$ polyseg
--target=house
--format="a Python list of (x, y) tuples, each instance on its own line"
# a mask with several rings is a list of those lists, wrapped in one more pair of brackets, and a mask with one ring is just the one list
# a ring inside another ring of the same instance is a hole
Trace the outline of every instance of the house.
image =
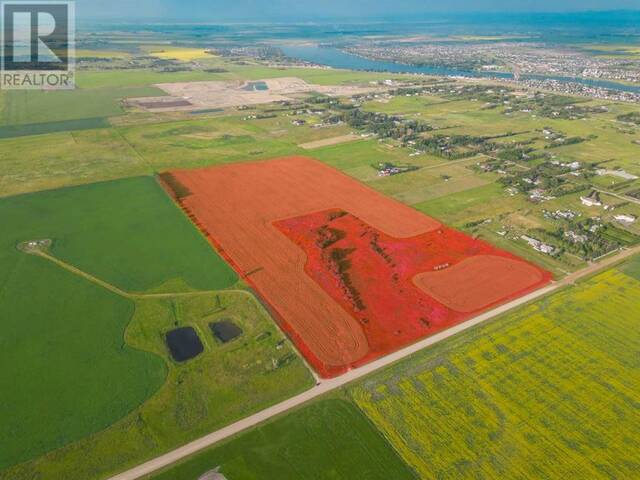
[(613, 176), (620, 178), (624, 180), (636, 180), (640, 177), (629, 173), (624, 170), (620, 169), (611, 170), (603, 169), (597, 169), (596, 172), (597, 175), (602, 176), (606, 175)]
[(637, 219), (637, 217), (633, 215), (629, 214), (618, 214), (620, 215), (615, 215), (614, 218), (617, 222), (624, 224), (629, 224), (634, 223)]
[(563, 235), (567, 238), (573, 243), (584, 243), (588, 240), (587, 236), (582, 234), (578, 234), (573, 231), (568, 231)]
[(525, 240), (535, 250), (552, 256), (555, 252), (555, 247), (551, 245), (546, 244), (541, 241), (531, 237), (526, 236), (522, 234), (521, 239)]

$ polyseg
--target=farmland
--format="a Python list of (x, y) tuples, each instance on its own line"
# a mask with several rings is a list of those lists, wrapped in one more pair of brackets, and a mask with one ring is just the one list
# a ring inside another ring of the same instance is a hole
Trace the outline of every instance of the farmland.
[[(300, 392), (314, 384), (311, 375), (260, 304), (246, 291), (221, 291), (221, 293), (157, 298), (152, 295), (144, 295), (136, 299), (136, 312), (127, 328), (125, 337), (127, 344), (163, 358), (167, 370), (166, 379), (155, 395), (107, 428), (91, 436), (81, 439), (30, 462), (15, 466), (0, 473), (1, 479), (26, 480), (37, 476), (54, 479), (84, 480), (88, 478), (103, 477), (144, 461)], [(184, 363), (171, 361), (162, 334), (177, 326), (189, 326), (195, 329), (203, 343), (205, 351), (194, 359)], [(230, 318), (243, 329), (242, 336), (226, 344), (219, 344), (209, 331), (209, 322)]]
[(141, 404), (161, 386), (167, 372), (161, 359), (151, 354), (122, 345), (122, 335), (134, 312), (134, 305), (51, 265), (39, 258), (25, 257), (7, 250), (15, 247), (4, 238), (2, 244), (2, 280), (5, 285), (0, 296), (0, 314), (3, 320), (2, 347), (0, 357), (5, 368), (0, 375), (3, 408), (0, 414), (3, 427), (0, 437), (0, 470), (35, 457), (107, 427)]
[[(486, 244), (444, 227), (436, 221), (368, 189), (318, 162), (300, 156), (199, 170), (174, 171), (170, 174), (178, 188), (191, 193), (179, 198), (181, 205), (217, 247), (278, 314), (281, 324), (318, 372), (325, 376), (334, 376), (461, 321), (473, 314), (544, 285), (551, 278), (546, 273)], [(485, 270), (495, 276), (492, 290), (487, 289), (487, 279), (479, 273)], [(455, 280), (461, 273), (466, 279), (464, 288), (456, 289)], [(459, 297), (476, 290), (473, 300), (461, 304)], [(484, 263), (482, 267), (465, 263), (472, 257)], [(270, 244), (269, 252), (262, 252), (261, 244)], [(379, 282), (380, 276), (388, 279), (388, 284)], [(290, 248), (294, 241), (300, 248)], [(427, 255), (422, 245), (429, 246)]]
[[(638, 466), (634, 453), (638, 447), (638, 350), (640, 343), (637, 332), (639, 282), (623, 272), (636, 271), (638, 256), (629, 261), (483, 325), (473, 328), (387, 368), (281, 416), (190, 457), (149, 478), (193, 478), (219, 466), (221, 473), (249, 479), (266, 471), (262, 460), (285, 435), (276, 430), (284, 425), (288, 434), (305, 425), (305, 440), (291, 440), (285, 455), (268, 456), (272, 467), (288, 473), (290, 466), (315, 457), (328, 447), (318, 448), (319, 436), (300, 415), (315, 408), (313, 418), (325, 418), (317, 409), (331, 399), (353, 400), (420, 478), (581, 478), (585, 471), (589, 478), (633, 478)], [(333, 456), (340, 465), (342, 452), (353, 446), (341, 447), (342, 433), (329, 444), (339, 446)], [(325, 421), (323, 431), (335, 428), (336, 421)], [(295, 474), (306, 478), (306, 469)], [(612, 310), (625, 315), (609, 315)]]
[[(108, 473), (176, 445), (310, 386), (312, 379), (307, 370), (250, 292), (239, 285), (237, 290), (228, 290), (238, 282), (235, 273), (219, 258), (152, 177), (142, 177), (6, 198), (0, 201), (0, 213), (9, 228), (2, 230), (0, 258), (0, 313), (6, 321), (2, 344), (2, 364), (13, 366), (1, 375), (4, 429), (0, 441), (0, 478), (51, 478), (84, 479)], [(178, 364), (170, 360), (163, 334), (180, 325), (196, 328), (206, 350), (190, 363)], [(208, 331), (208, 322), (229, 317), (245, 332), (239, 340), (220, 346)], [(15, 249), (21, 241), (51, 239), (47, 252), (54, 260)]]
[(96, 118), (88, 118), (77, 120), (70, 120), (54, 122), (28, 124), (22, 125), (13, 125), (0, 127), (0, 138), (8, 138), (46, 134), (64, 131), (75, 131), (96, 129), (110, 127), (105, 118), (98, 117)]
[[(540, 111), (556, 107), (554, 95), (533, 98), (525, 88), (507, 97), (512, 85), (317, 68), (273, 67), (258, 59), (208, 54), (201, 48), (165, 44), (138, 46), (133, 39), (120, 50), (82, 50), (77, 90), (70, 92), (0, 92), (0, 314), (4, 328), (0, 341), (0, 394), (0, 421), (0, 480), (104, 479), (309, 389), (316, 383), (298, 351), (324, 376), (331, 377), (421, 339), (548, 282), (550, 272), (558, 279), (640, 242), (640, 223), (615, 220), (620, 214), (640, 218), (640, 127), (625, 120), (639, 108), (631, 104), (563, 97), (574, 112), (594, 108), (581, 119), (564, 110), (545, 116)], [(633, 478), (640, 466), (628, 452), (638, 451), (638, 307), (640, 264), (637, 259), (422, 352), (350, 386), (229, 440), (156, 476), (192, 480), (218, 465), (232, 478), (521, 478)], [(324, 87), (273, 103), (248, 106), (241, 102), (189, 112), (143, 110), (125, 99), (164, 96), (156, 84), (287, 79)], [(174, 203), (152, 175), (169, 171), (192, 192)], [(188, 332), (197, 347), (185, 357), (170, 355), (167, 336), (173, 331)], [(51, 239), (42, 256), (17, 250), (22, 241)], [(552, 255), (533, 248), (522, 236), (539, 238), (555, 247)], [(280, 157), (310, 153), (319, 161), (297, 166)], [(211, 325), (234, 325), (234, 337), (224, 342)], [(597, 191), (603, 205), (587, 206), (581, 198)], [(357, 125), (354, 112), (377, 115)], [(337, 90), (350, 95), (338, 99), (319, 94)]]
[(632, 478), (639, 467), (633, 453), (639, 448), (638, 413), (638, 330), (640, 282), (617, 270), (611, 270), (495, 322), (458, 337), (370, 379), (351, 391), (355, 401), (391, 442), (404, 459), (424, 478)]
[(16, 125), (35, 124), (120, 115), (123, 111), (119, 101), (124, 98), (134, 96), (138, 97), (156, 95), (162, 95), (161, 91), (154, 87), (140, 87), (107, 88), (99, 89), (82, 89), (75, 91), (67, 91), (45, 92), (31, 90), (3, 92), (3, 104), (1, 121), (2, 125)]
[[(161, 288), (165, 282), (179, 278), (191, 289), (212, 290), (225, 288), (234, 284), (238, 277), (220, 258), (210, 252), (206, 241), (183, 216), (152, 177), (134, 178), (13, 197), (2, 201), (6, 225), (12, 225), (5, 245), (33, 239), (53, 238), (52, 253), (58, 258), (125, 290), (142, 291)], [(158, 262), (157, 258), (169, 258), (177, 251), (184, 252), (173, 262)], [(36, 222), (24, 222), (37, 213), (40, 220)]]
[(188, 168), (279, 156), (304, 151), (296, 146), (305, 141), (311, 141), (346, 133), (343, 128), (312, 129), (308, 127), (297, 130), (286, 120), (280, 118), (256, 122), (244, 121), (236, 115), (222, 116), (208, 116), (158, 122), (159, 118), (128, 120), (130, 124), (104, 129), (53, 133), (39, 136), (36, 143), (33, 137), (9, 138), (0, 140), (0, 164), (4, 170), (0, 180), (0, 196), (132, 176), (145, 175), (173, 168)]
[(235, 438), (213, 449), (207, 451), (150, 478), (161, 480), (191, 480), (218, 467), (227, 478), (237, 479), (276, 478), (301, 480), (321, 478), (330, 478), (338, 480), (349, 480), (354, 478), (407, 480), (416, 478), (414, 474), (399, 458), (383, 438), (360, 412), (352, 404), (336, 399), (326, 399), (303, 408)]
[(297, 244), (308, 256), (304, 271), (327, 291), (333, 299), (358, 320), (367, 338), (370, 353), (357, 364), (384, 354), (455, 324), (473, 314), (544, 285), (551, 278), (548, 274), (507, 254), (445, 227), (411, 238), (394, 238), (372, 227), (345, 211), (331, 210), (276, 222), (276, 226)]
[(149, 49), (149, 53), (154, 56), (165, 59), (174, 59), (182, 61), (189, 61), (197, 59), (206, 58), (210, 56), (206, 50), (197, 48), (185, 48), (167, 47), (163, 47), (160, 49)]

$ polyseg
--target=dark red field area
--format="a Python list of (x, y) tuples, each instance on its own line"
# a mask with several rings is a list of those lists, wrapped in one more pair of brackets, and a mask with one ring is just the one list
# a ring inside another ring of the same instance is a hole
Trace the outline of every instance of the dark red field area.
[(445, 227), (412, 238), (397, 239), (383, 233), (343, 210), (329, 210), (277, 222), (276, 226), (306, 252), (308, 260), (304, 270), (337, 302), (359, 321), (369, 342), (369, 352), (356, 365), (389, 353), (403, 346), (451, 326), (495, 304), (504, 302), (547, 283), (551, 278), (544, 271), (488, 244)]
[(315, 369), (325, 377), (335, 376), (462, 321), (481, 311), (539, 288), (551, 280), (550, 274), (508, 253), (442, 225), (437, 221), (374, 191), (322, 163), (304, 157), (292, 157), (277, 160), (229, 165), (204, 169), (172, 172), (172, 182), (180, 188), (180, 203), (218, 249), (271, 307), (281, 325)]

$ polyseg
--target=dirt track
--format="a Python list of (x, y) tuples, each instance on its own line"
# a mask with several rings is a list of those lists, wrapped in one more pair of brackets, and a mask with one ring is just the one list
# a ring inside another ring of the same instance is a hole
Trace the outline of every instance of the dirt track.
[(320, 382), (317, 387), (223, 428), (134, 468), (113, 477), (109, 480), (135, 480), (168, 466), (203, 449), (261, 423), (324, 394), (334, 390), (405, 358), (421, 350), (511, 310), (563, 288), (640, 252), (640, 245), (615, 255), (575, 273), (558, 282), (492, 310), (394, 353), (333, 379)]

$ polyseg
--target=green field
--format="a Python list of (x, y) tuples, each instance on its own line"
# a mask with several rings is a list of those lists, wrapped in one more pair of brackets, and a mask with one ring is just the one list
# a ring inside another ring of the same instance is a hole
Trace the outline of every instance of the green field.
[(328, 399), (300, 409), (241, 435), (213, 449), (206, 451), (151, 478), (159, 480), (192, 480), (217, 467), (229, 479), (239, 480), (278, 479), (304, 480), (319, 479), (350, 480), (354, 479), (381, 480), (391, 479), (399, 480), (416, 478), (412, 470), (408, 468), (366, 418), (350, 403), (340, 400)]
[(287, 118), (247, 121), (237, 116), (202, 118), (192, 116), (187, 120), (120, 126), (107, 129), (58, 133), (40, 136), (36, 143), (32, 137), (11, 138), (0, 140), (0, 164), (3, 174), (0, 178), (0, 196), (125, 177), (150, 174), (172, 168), (189, 168), (214, 164), (270, 158), (286, 155), (309, 153), (296, 146), (300, 143), (344, 134), (344, 128), (313, 129), (309, 127), (294, 128)]
[(3, 173), (0, 177), (0, 197), (29, 192), (131, 176), (152, 174), (153, 170), (147, 162), (137, 154), (115, 129), (100, 129), (42, 135), (35, 142), (33, 137), (23, 137), (0, 140), (0, 167)]
[[(52, 252), (74, 265), (124, 288), (145, 289), (159, 286), (169, 280), (180, 279), (188, 286), (212, 289), (229, 286), (238, 280), (233, 271), (213, 253), (207, 243), (171, 202), (153, 178), (149, 177), (7, 198), (0, 201), (0, 214), (4, 227), (0, 235), (0, 308), (8, 330), (3, 336), (2, 363), (14, 366), (2, 373), (3, 403), (12, 407), (3, 410), (3, 424), (10, 426), (2, 431), (0, 468), (32, 457), (103, 428), (132, 410), (160, 387), (167, 371), (159, 358), (122, 344), (123, 333), (135, 311), (134, 303), (80, 279), (42, 259), (29, 256), (15, 248), (21, 241), (53, 239)], [(173, 258), (173, 262), (158, 262), (159, 258)], [(149, 235), (157, 235), (156, 241), (149, 243)]]
[[(106, 477), (138, 464), (301, 392), (314, 384), (312, 376), (261, 305), (246, 291), (223, 291), (217, 294), (163, 297), (143, 296), (136, 298), (136, 312), (125, 335), (127, 344), (156, 354), (164, 359), (168, 373), (165, 381), (156, 394), (126, 416), (98, 433), (77, 441), (37, 459), (0, 472), (0, 478), (4, 480), (56, 479), (77, 480)], [(195, 359), (179, 364), (170, 359), (163, 338), (163, 333), (178, 326), (191, 326), (195, 328), (205, 348), (204, 352)], [(209, 331), (209, 322), (228, 318), (243, 329), (243, 336), (227, 344), (220, 344)]]
[(86, 118), (78, 120), (70, 120), (54, 122), (28, 124), (20, 125), (12, 125), (0, 127), (0, 139), (7, 138), (46, 134), (66, 131), (91, 130), (89, 129), (108, 128), (110, 125), (105, 118), (100, 117), (96, 118)]
[[(3, 408), (0, 419), (6, 427), (0, 437), (0, 478), (60, 478), (80, 480), (113, 473), (124, 466), (135, 464), (308, 388), (314, 380), (260, 303), (238, 281), (237, 277), (151, 176), (126, 179), (0, 199), (0, 215), (8, 227), (0, 235), (0, 312), (7, 320), (0, 355), (3, 364), (14, 366), (0, 374)], [(178, 364), (171, 360), (164, 340), (165, 333), (178, 326), (194, 326), (205, 346), (205, 352), (192, 361)], [(209, 330), (210, 322), (229, 318), (244, 330), (241, 339), (220, 345)], [(15, 248), (21, 241), (51, 239), (50, 259), (30, 255)]]
[(536, 479), (543, 478), (635, 478), (640, 467), (636, 453), (640, 447), (639, 393), (637, 386), (640, 381), (640, 302), (640, 282), (617, 270), (610, 270), (574, 287), (441, 344), (365, 381), (351, 392), (355, 401), (391, 442), (404, 459), (425, 479), (506, 478)]
[(482, 220), (491, 217), (500, 212), (508, 212), (518, 209), (524, 203), (521, 199), (507, 196), (500, 184), (492, 183), (487, 185), (425, 201), (415, 205), (417, 209), (452, 226), (461, 227), (465, 222)]
[(128, 127), (120, 129), (122, 136), (140, 156), (147, 160), (158, 171), (171, 168), (187, 168), (222, 163), (275, 157), (299, 152), (295, 142), (285, 136), (281, 138), (272, 135), (272, 131), (279, 129), (287, 130), (292, 128), (288, 120), (282, 118), (280, 126), (258, 120), (246, 121), (236, 115), (209, 119), (192, 119), (185, 121)]
[(53, 91), (19, 90), (4, 92), (2, 96), (2, 113), (0, 120), (2, 125), (18, 125), (64, 121), (121, 115), (124, 111), (120, 104), (121, 100), (128, 97), (138, 97), (163, 95), (162, 91), (153, 87), (143, 86), (145, 87), (119, 87), (88, 89), (81, 89), (70, 91)]
[(193, 289), (212, 290), (226, 288), (237, 281), (237, 276), (227, 264), (214, 253), (206, 240), (175, 205), (152, 176), (134, 178), (13, 197), (3, 200), (0, 204), (5, 225), (10, 226), (5, 243), (9, 245), (32, 239), (49, 238), (53, 240), (52, 253), (57, 257), (126, 291), (143, 291), (157, 288), (167, 281), (179, 278)]
[[(123, 333), (135, 310), (133, 303), (85, 281), (43, 260), (17, 252), (10, 230), (3, 229), (1, 234), (0, 273), (0, 316), (3, 328), (0, 340), (0, 362), (4, 367), (0, 373), (0, 421), (4, 427), (0, 430), (0, 472), (9, 466), (38, 456), (107, 427), (134, 409), (160, 388), (167, 372), (163, 361), (158, 357), (123, 344)], [(1, 217), (6, 218), (5, 205), (0, 205)]]
[(640, 256), (628, 262), (621, 269), (628, 275), (640, 281)]

